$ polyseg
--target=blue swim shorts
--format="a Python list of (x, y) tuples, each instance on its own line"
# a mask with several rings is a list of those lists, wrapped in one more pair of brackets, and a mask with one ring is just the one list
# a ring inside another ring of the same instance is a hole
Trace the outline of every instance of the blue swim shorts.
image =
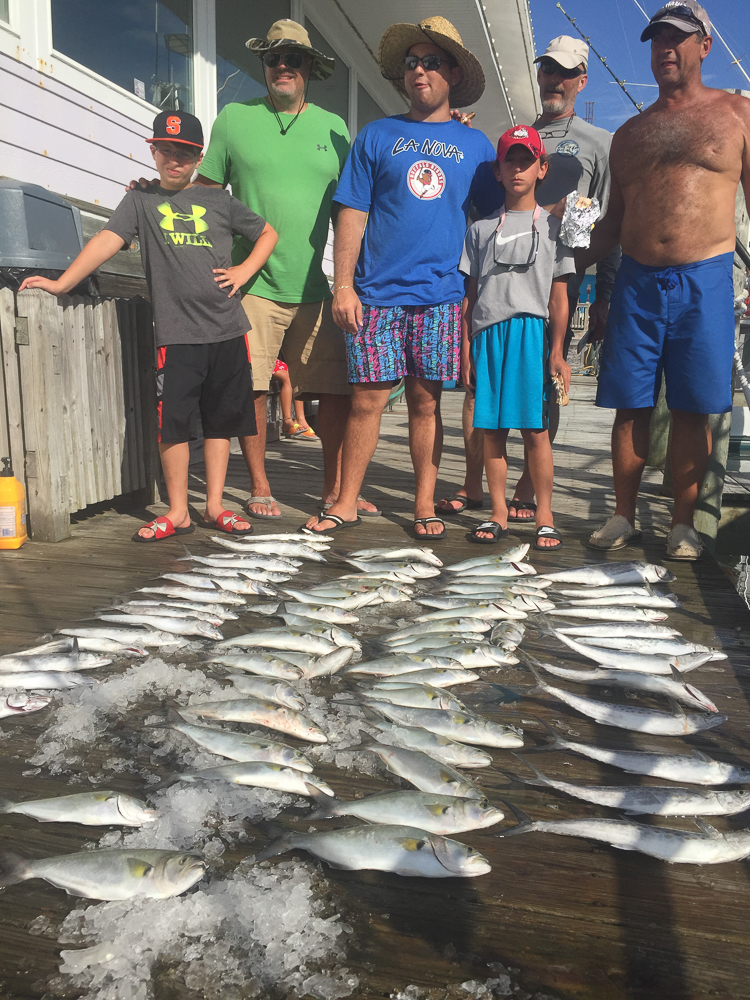
[(480, 331), (472, 341), (471, 354), (476, 380), (473, 427), (487, 429), (546, 429), (548, 425), (548, 410), (551, 381), (548, 369), (549, 352), (545, 321), (539, 316), (517, 315)]
[(603, 345), (596, 406), (621, 409), (653, 407), (657, 402), (663, 371), (666, 383), (666, 401), (670, 409), (706, 414), (728, 412), (732, 407), (731, 384), (735, 334), (733, 277), (733, 253), (726, 253), (700, 262), (664, 268), (645, 266), (624, 254), (612, 296), (607, 331)]

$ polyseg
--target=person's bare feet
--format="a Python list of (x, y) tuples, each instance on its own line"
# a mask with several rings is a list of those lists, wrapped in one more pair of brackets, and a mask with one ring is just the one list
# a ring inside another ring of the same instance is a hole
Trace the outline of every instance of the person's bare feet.
[[(358, 514), (364, 512), (374, 513), (379, 512), (378, 508), (373, 504), (367, 501), (362, 498), (358, 498), (356, 509)], [(338, 502), (338, 497), (330, 496), (322, 498), (322, 504), (329, 509)], [(338, 510), (333, 512), (338, 514)]]
[[(157, 517), (165, 517), (169, 519), (175, 529), (187, 527), (191, 524), (188, 509), (174, 511), (170, 508), (166, 513), (157, 515)], [(138, 536), (150, 541), (156, 534), (155, 529), (143, 525), (138, 532)]]
[[(415, 507), (414, 514), (414, 533), (419, 536), (444, 535), (446, 528), (444, 524), (436, 513), (433, 504), (432, 509), (428, 508), (419, 508)], [(429, 523), (425, 525), (416, 523), (419, 520), (425, 518), (433, 518), (438, 517), (438, 520)]]
[(535, 516), (535, 512), (533, 509), (523, 508), (519, 509), (519, 505), (527, 503), (533, 503), (533, 495), (528, 501), (518, 497), (514, 497), (508, 504), (508, 513), (510, 517), (525, 520), (532, 520)]
[[(503, 531), (507, 530), (507, 521), (509, 510), (506, 508), (498, 509), (494, 507), (488, 521), (493, 521), (500, 525)], [(473, 533), (476, 537), (482, 539), (486, 538), (490, 539), (494, 538), (493, 534), (489, 531), (481, 531), (476, 528)]]
[[(207, 505), (203, 518), (205, 523), (216, 524), (217, 519), (227, 509), (222, 507), (210, 508)], [(235, 530), (239, 533), (244, 532), (251, 527), (248, 521), (240, 514), (236, 514), (236, 521), (234, 522)]]
[(271, 500), (270, 504), (265, 501), (271, 498), (267, 495), (257, 499), (253, 497), (249, 498), (246, 503), (246, 507), (249, 512), (262, 517), (279, 517), (281, 513), (280, 509), (275, 500)]
[[(315, 532), (320, 532), (334, 527), (335, 523), (333, 520), (324, 517), (320, 522), (317, 515), (313, 515), (305, 524), (306, 528)], [(345, 521), (354, 521), (357, 517), (357, 509), (352, 510), (339, 505), (338, 503), (333, 503), (326, 513), (334, 514)]]
[[(546, 537), (542, 536), (537, 538), (537, 543), (539, 547), (553, 548), (559, 548), (562, 543), (560, 540), (552, 537)], [(536, 525), (537, 529), (544, 526), (549, 527), (554, 527), (554, 524), (547, 518)]]
[[(463, 506), (460, 501), (450, 498), (442, 498), (436, 503), (435, 508), (437, 514), (461, 512)], [(470, 497), (465, 487), (463, 487), (455, 491), (455, 497), (463, 497), (476, 502), (481, 502), (483, 499), (483, 495), (476, 497)]]

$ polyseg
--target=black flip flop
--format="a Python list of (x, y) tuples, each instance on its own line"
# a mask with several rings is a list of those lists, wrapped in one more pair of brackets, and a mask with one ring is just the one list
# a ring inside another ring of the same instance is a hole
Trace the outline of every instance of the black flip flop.
[(477, 510), (483, 507), (484, 500), (475, 500), (462, 495), (456, 494), (450, 497), (441, 499), (438, 504), (449, 504), (453, 502), (461, 502), (460, 508), (440, 508), (440, 514), (451, 516), (463, 513), (466, 510)]
[[(516, 511), (527, 510), (536, 513), (537, 507), (536, 503), (532, 501), (527, 502), (514, 498), (508, 505), (509, 509), (511, 506), (515, 507)], [(516, 516), (508, 516), (508, 522), (513, 523), (526, 523), (533, 522), (534, 518), (532, 517), (526, 518)]]
[[(434, 516), (423, 518), (415, 519), (413, 523), (414, 537), (420, 540), (428, 539), (431, 541), (442, 539), (446, 536), (445, 524), (441, 517)], [(443, 528), (442, 532), (435, 534), (421, 534), (416, 531), (416, 526), (420, 524), (425, 527), (431, 523), (440, 523)]]
[[(549, 526), (542, 526), (536, 530), (536, 536), (534, 544), (534, 548), (539, 551), (552, 552), (560, 549), (563, 544), (563, 540), (561, 534), (556, 528)], [(555, 546), (539, 546), (539, 538), (549, 538), (558, 540), (559, 544)]]
[[(498, 540), (507, 536), (509, 532), (507, 527), (503, 528), (498, 522), (490, 520), (478, 525), (468, 536), (469, 541), (479, 544), (495, 544)], [(476, 533), (480, 531), (491, 533), (492, 538), (479, 538)]]
[(361, 518), (359, 517), (351, 521), (346, 521), (338, 516), (322, 511), (318, 516), (318, 524), (325, 520), (330, 520), (334, 522), (334, 526), (332, 528), (317, 530), (311, 529), (304, 525), (300, 526), (299, 531), (305, 530), (310, 532), (315, 535), (330, 535), (343, 528), (357, 526), (361, 524)]

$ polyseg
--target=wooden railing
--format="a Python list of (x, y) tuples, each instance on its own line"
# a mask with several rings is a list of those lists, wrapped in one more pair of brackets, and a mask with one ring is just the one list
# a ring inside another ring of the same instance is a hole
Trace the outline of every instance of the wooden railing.
[(158, 472), (155, 355), (150, 304), (144, 299), (57, 298), (35, 289), (15, 295), (10, 289), (0, 289), (0, 337), (4, 375), (0, 380), (0, 456), (10, 455), (16, 476), (26, 483), (30, 535), (36, 540), (57, 541), (70, 535), (70, 514), (85, 506), (144, 489), (146, 502), (154, 501)]

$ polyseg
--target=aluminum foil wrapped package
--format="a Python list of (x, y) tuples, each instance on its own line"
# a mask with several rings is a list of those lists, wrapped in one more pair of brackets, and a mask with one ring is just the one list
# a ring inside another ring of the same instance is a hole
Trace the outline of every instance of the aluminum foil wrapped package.
[(563, 244), (571, 248), (588, 248), (590, 244), (590, 237), (591, 231), (600, 214), (600, 205), (597, 198), (587, 198), (574, 191), (566, 197), (566, 206), (560, 230), (560, 239)]

